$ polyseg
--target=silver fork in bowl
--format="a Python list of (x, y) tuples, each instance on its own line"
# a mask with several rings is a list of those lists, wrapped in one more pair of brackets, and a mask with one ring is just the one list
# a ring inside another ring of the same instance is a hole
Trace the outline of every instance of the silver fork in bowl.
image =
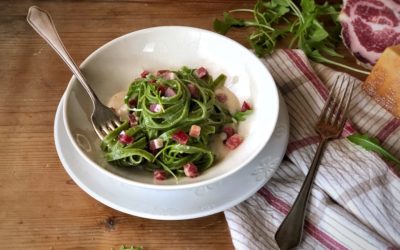
[(120, 125), (120, 118), (114, 113), (112, 109), (104, 105), (98, 98), (92, 89), (88, 84), (82, 73), (70, 56), (60, 38), (51, 17), (49, 13), (36, 6), (29, 7), (27, 18), (27, 21), (38, 34), (47, 42), (66, 64), (87, 92), (91, 99), (93, 104), (93, 110), (91, 116), (91, 122), (98, 136), (102, 139), (113, 130)]
[(290, 211), (278, 229), (275, 235), (275, 239), (281, 250), (291, 249), (295, 247), (301, 242), (304, 225), (305, 212), (310, 194), (311, 188), (313, 184), (315, 176), (317, 172), (320, 158), (328, 140), (339, 137), (343, 129), (347, 117), (349, 105), (355, 83), (352, 80), (351, 84), (349, 78), (342, 75), (338, 77), (330, 92), (327, 100), (316, 125), (315, 128), (320, 137), (320, 142), (308, 173), (297, 197)]

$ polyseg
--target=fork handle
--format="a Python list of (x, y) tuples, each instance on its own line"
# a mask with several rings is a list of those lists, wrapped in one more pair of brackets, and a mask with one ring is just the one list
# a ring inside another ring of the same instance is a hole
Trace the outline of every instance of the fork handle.
[(88, 85), (86, 80), (82, 73), (70, 56), (61, 40), (57, 31), (50, 15), (47, 11), (43, 10), (36, 6), (30, 6), (27, 17), (27, 21), (38, 34), (46, 41), (61, 58), (65, 62), (72, 72), (88, 93), (93, 102), (99, 101), (97, 97), (89, 85)]
[(291, 209), (286, 217), (278, 229), (275, 235), (275, 239), (277, 243), (281, 250), (285, 250), (294, 248), (301, 242), (304, 225), (305, 213), (310, 193), (318, 168), (321, 154), (326, 144), (327, 140), (326, 138), (323, 138), (319, 144), (315, 155), (311, 165), (308, 173), (297, 197)]

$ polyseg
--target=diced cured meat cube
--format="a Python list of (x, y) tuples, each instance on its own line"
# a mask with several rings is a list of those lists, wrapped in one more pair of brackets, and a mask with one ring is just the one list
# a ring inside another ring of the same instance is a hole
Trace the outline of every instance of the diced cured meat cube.
[(219, 102), (224, 103), (227, 101), (227, 95), (222, 93), (218, 93), (217, 95), (216, 93), (216, 97)]
[(164, 96), (168, 97), (172, 97), (176, 95), (176, 92), (170, 87), (168, 87), (165, 91), (165, 92)]
[(198, 176), (199, 174), (198, 169), (196, 165), (192, 163), (188, 163), (183, 166), (185, 175), (188, 177), (193, 178)]
[(189, 132), (189, 135), (192, 137), (198, 138), (200, 135), (201, 131), (201, 127), (197, 125), (192, 125)]
[(195, 74), (198, 78), (202, 79), (201, 78), (205, 77), (208, 73), (208, 71), (203, 67), (201, 67), (195, 70)]
[(150, 141), (149, 142), (149, 146), (150, 150), (154, 151), (155, 150), (159, 149), (163, 147), (163, 140), (160, 138), (156, 138), (158, 139), (154, 139)]
[(194, 98), (198, 98), (199, 96), (199, 91), (196, 85), (192, 83), (189, 83), (187, 86), (192, 97)]
[(175, 79), (175, 73), (173, 72), (168, 72), (164, 74), (163, 73), (163, 78), (168, 79), (166, 80), (171, 80)]
[(150, 72), (146, 70), (145, 70), (140, 74), (141, 78), (145, 78)]
[(129, 144), (133, 143), (134, 139), (132, 136), (126, 134), (125, 131), (122, 131), (118, 136), (118, 141), (121, 143), (126, 145)]
[(242, 143), (243, 139), (239, 134), (235, 134), (231, 136), (226, 140), (225, 144), (230, 150), (234, 150), (235, 149)]
[(137, 106), (137, 99), (135, 98), (130, 100), (129, 100), (128, 104), (130, 108), (136, 108)]
[(168, 88), (164, 85), (160, 84), (157, 88), (157, 89), (160, 94), (160, 95), (164, 96), (167, 89)]
[(149, 110), (152, 112), (157, 113), (161, 112), (162, 111), (162, 107), (161, 104), (150, 104)]
[(165, 79), (168, 80), (173, 80), (175, 77), (175, 73), (171, 71), (167, 70), (159, 70), (156, 75), (159, 76), (160, 76)]
[(180, 130), (179, 130), (172, 135), (172, 139), (180, 144), (186, 145), (189, 139), (189, 137), (184, 131)]
[(226, 134), (228, 139), (230, 137), (237, 132), (235, 130), (235, 129), (231, 127), (227, 126), (228, 127), (224, 127), (223, 130)]
[(155, 170), (154, 169), (153, 176), (155, 180), (163, 180), (167, 179), (167, 172), (163, 170), (159, 169)]
[(156, 72), (156, 76), (161, 76), (165, 73), (170, 71), (169, 70), (159, 70)]
[(133, 114), (129, 114), (128, 117), (130, 126), (133, 127), (138, 125), (138, 118), (135, 113), (131, 113)]
[(251, 110), (251, 108), (250, 104), (245, 101), (244, 101), (241, 108), (241, 112), (244, 112), (248, 110)]

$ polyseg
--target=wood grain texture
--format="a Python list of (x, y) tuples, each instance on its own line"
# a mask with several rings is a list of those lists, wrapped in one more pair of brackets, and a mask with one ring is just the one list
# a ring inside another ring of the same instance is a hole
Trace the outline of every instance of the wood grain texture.
[[(123, 244), (143, 245), (147, 249), (233, 249), (225, 218), (222, 213), (200, 219), (179, 221), (161, 221), (144, 219), (124, 214), (103, 205), (87, 195), (70, 178), (64, 170), (55, 151), (53, 132), (53, 124), (56, 108), (70, 78), (71, 74), (59, 58), (28, 25), (25, 20), (29, 6), (38, 5), (51, 13), (61, 36), (72, 57), (79, 63), (98, 47), (107, 42), (126, 33), (147, 27), (163, 25), (187, 25), (211, 30), (214, 18), (221, 17), (223, 11), (236, 8), (252, 7), (255, 1), (232, 1), (228, 0), (188, 1), (55, 1), (1, 0), (0, 5), (0, 139), (2, 144), (0, 150), (0, 249), (117, 249)], [(245, 31), (233, 30), (229, 36), (247, 46)]]

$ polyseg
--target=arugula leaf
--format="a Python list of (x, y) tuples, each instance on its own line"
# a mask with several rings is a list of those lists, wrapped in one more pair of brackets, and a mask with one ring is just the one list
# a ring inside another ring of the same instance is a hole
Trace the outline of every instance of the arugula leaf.
[(320, 49), (321, 50), (327, 54), (331, 56), (343, 58), (344, 56), (340, 54), (339, 54), (333, 49), (329, 47), (325, 46), (321, 46)]
[(243, 112), (241, 111), (240, 111), (234, 114), (233, 117), (235, 120), (239, 122), (240, 121), (245, 121), (246, 117), (252, 113), (254, 111), (252, 110), (247, 110)]
[(123, 245), (122, 245), (119, 250), (143, 250), (143, 247), (142, 246), (136, 247), (132, 246), (130, 247), (126, 247)]
[(381, 155), (382, 157), (395, 163), (400, 167), (400, 160), (398, 159), (380, 145), (380, 143), (378, 139), (371, 137), (367, 135), (358, 134), (354, 134), (347, 137), (347, 139), (351, 141), (353, 143), (358, 145), (362, 147), (366, 150), (368, 151), (372, 151)]
[(290, 6), (289, 1), (285, 0), (272, 0), (268, 2), (262, 1), (258, 1), (255, 7), (254, 11), (260, 13), (265, 9), (261, 9), (261, 8), (265, 8), (266, 13), (265, 11), (264, 18), (265, 20), (270, 19), (270, 23), (273, 23), (281, 17), (290, 12)]
[(226, 12), (224, 12), (224, 20), (222, 21), (218, 19), (215, 19), (213, 26), (214, 30), (221, 34), (226, 34), (228, 30), (232, 27), (244, 27), (245, 25), (244, 21), (239, 19), (234, 18), (230, 13)]
[(311, 51), (308, 55), (309, 58), (317, 62), (326, 63), (338, 66), (356, 72), (363, 74), (369, 74), (369, 72), (368, 72), (354, 68), (351, 67), (328, 59), (326, 57), (322, 56), (318, 50), (313, 50), (315, 51)]
[[(230, 13), (239, 12), (249, 12), (253, 14), (253, 19), (249, 20), (242, 20), (234, 18), (231, 14), (225, 12), (223, 21), (216, 19), (214, 22), (214, 30), (222, 34), (226, 34), (231, 27), (255, 27), (253, 33), (249, 36), (250, 44), (258, 56), (262, 56), (273, 52), (278, 41), (288, 36), (292, 37), (288, 48), (297, 48), (302, 49), (309, 58), (318, 62), (335, 65), (341, 67), (360, 73), (369, 74), (369, 72), (351, 67), (326, 58), (324, 55), (328, 55), (334, 57), (344, 57), (335, 51), (336, 45), (340, 40), (340, 34), (341, 28), (338, 19), (340, 4), (330, 4), (326, 2), (323, 4), (317, 4), (315, 0), (301, 0), (298, 6), (291, 0), (258, 0), (253, 9), (239, 9), (230, 11)], [(334, 25), (325, 26), (326, 21), (330, 21)]]
[(225, 82), (227, 77), (225, 76), (227, 75), (221, 74), (213, 81), (212, 87), (213, 86), (212, 88), (214, 89), (218, 88), (218, 87), (223, 85)]
[(318, 21), (314, 19), (311, 27), (313, 28), (312, 32), (310, 32), (310, 40), (314, 42), (318, 42), (323, 41), (323, 40), (328, 38), (329, 34), (328, 33), (324, 28)]
[(300, 5), (304, 13), (310, 13), (314, 12), (316, 8), (316, 4), (315, 4), (314, 0), (301, 0)]

